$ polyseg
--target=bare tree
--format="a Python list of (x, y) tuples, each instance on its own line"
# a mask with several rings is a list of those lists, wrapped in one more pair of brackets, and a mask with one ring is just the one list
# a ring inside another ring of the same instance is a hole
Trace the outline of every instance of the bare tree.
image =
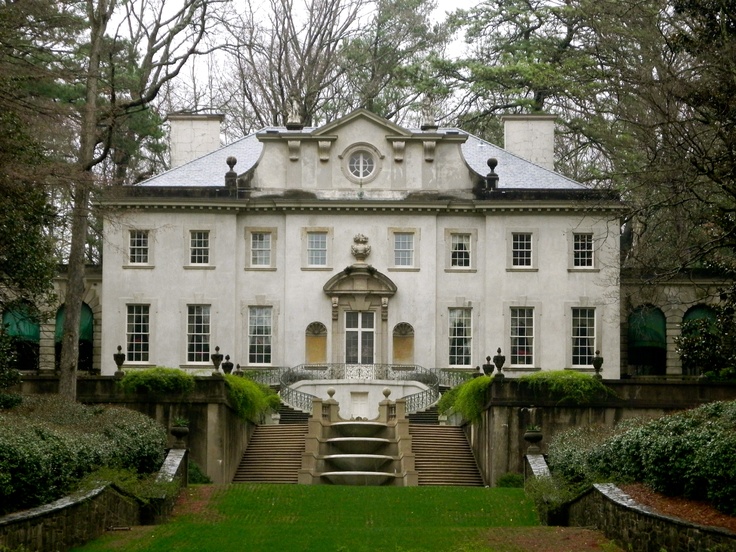
[[(78, 114), (79, 139), (74, 166), (72, 192), (73, 200), (67, 289), (66, 293), (59, 389), (60, 395), (76, 398), (76, 369), (78, 361), (79, 321), (84, 292), (85, 262), (85, 248), (88, 238), (91, 196), (98, 182), (99, 176), (95, 169), (111, 155), (117, 130), (126, 117), (146, 108), (157, 96), (164, 85), (178, 75), (192, 56), (202, 53), (201, 47), (209, 24), (214, 2), (210, 0), (186, 0), (174, 7), (162, 0), (137, 0), (126, 2), (114, 0), (86, 0), (83, 5), (88, 26), (85, 32), (88, 42), (82, 51), (86, 54), (80, 78), (84, 91), (84, 99)], [(112, 53), (111, 43), (124, 45), (123, 65)], [(116, 70), (121, 68), (128, 69), (121, 76)], [(133, 65), (136, 69), (131, 75)]]

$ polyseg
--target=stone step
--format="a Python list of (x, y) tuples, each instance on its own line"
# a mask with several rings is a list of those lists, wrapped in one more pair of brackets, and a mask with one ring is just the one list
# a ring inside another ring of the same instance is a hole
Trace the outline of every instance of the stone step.
[(471, 449), (461, 428), (454, 426), (434, 426), (423, 424), (410, 424), (409, 431), (412, 437), (412, 449), (415, 455), (415, 466), (417, 473), (419, 485), (434, 486), (446, 485), (451, 486), (480, 486), (484, 484)]
[(307, 432), (307, 423), (302, 424), (294, 424), (257, 426), (233, 478), (233, 482), (290, 483), (298, 483), (298, 473), (301, 467), (301, 456), (305, 448), (305, 436)]

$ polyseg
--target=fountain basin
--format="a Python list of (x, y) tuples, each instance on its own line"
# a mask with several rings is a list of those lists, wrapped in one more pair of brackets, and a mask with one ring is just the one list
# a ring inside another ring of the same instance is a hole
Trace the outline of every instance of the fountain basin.
[(348, 471), (369, 471), (378, 472), (380, 469), (393, 460), (393, 457), (387, 455), (365, 454), (336, 454), (332, 455), (324, 456), (323, 459), (333, 465), (338, 469)]
[(385, 484), (395, 477), (395, 474), (386, 472), (354, 471), (342, 471), (338, 472), (323, 472), (320, 477), (327, 479), (330, 483), (338, 485), (367, 486), (379, 486)]
[(370, 454), (389, 444), (390, 440), (384, 438), (366, 437), (339, 437), (327, 439), (326, 442), (335, 446), (341, 451), (352, 454)]
[(337, 433), (345, 437), (372, 437), (388, 426), (384, 423), (365, 421), (349, 421), (347, 422), (340, 422), (334, 423), (330, 426), (335, 429)]

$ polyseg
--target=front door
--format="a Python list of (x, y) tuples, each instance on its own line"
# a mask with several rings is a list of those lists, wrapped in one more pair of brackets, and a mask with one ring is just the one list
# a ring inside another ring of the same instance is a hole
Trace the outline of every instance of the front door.
[(359, 312), (355, 311), (349, 311), (345, 313), (345, 364), (374, 364), (375, 360), (375, 319), (374, 312), (363, 311)]

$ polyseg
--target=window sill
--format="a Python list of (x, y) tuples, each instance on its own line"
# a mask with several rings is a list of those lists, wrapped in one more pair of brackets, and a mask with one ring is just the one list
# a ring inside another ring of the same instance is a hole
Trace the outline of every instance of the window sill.
[(448, 267), (450, 268), (445, 268), (445, 272), (448, 273), (476, 273), (478, 269), (467, 267), (469, 268), (455, 267)]
[(213, 270), (216, 268), (215, 265), (206, 265), (202, 264), (204, 265), (183, 265), (183, 269), (186, 270)]
[(537, 272), (540, 270), (536, 267), (510, 267), (505, 269), (508, 272)]
[(567, 367), (563, 370), (585, 373), (595, 373), (595, 369), (591, 366), (575, 366), (571, 367)]
[(124, 364), (120, 368), (123, 372), (127, 369), (134, 369), (138, 370), (154, 368), (156, 365), (149, 362), (138, 362), (130, 361), (126, 360)]
[(568, 272), (571, 273), (595, 273), (600, 272), (600, 268), (590, 267), (586, 268), (582, 267), (577, 267), (573, 268), (568, 268)]
[(305, 266), (301, 267), (302, 272), (303, 271), (332, 271), (333, 269), (332, 267), (326, 266)]
[(419, 272), (421, 268), (417, 267), (411, 267), (407, 266), (407, 267), (396, 266), (394, 267), (389, 267), (388, 266), (387, 271), (392, 272)]
[(522, 366), (512, 366), (508, 367), (504, 367), (503, 370), (505, 372), (526, 372), (524, 373), (538, 372), (542, 370), (540, 367)]
[(145, 269), (147, 270), (155, 268), (155, 265), (149, 264), (126, 264), (121, 267), (124, 269)]
[(252, 267), (245, 267), (244, 270), (247, 271), (259, 271), (270, 272), (268, 271), (274, 272), (277, 270), (276, 267), (263, 267), (255, 266), (257, 267), (250, 266)]

